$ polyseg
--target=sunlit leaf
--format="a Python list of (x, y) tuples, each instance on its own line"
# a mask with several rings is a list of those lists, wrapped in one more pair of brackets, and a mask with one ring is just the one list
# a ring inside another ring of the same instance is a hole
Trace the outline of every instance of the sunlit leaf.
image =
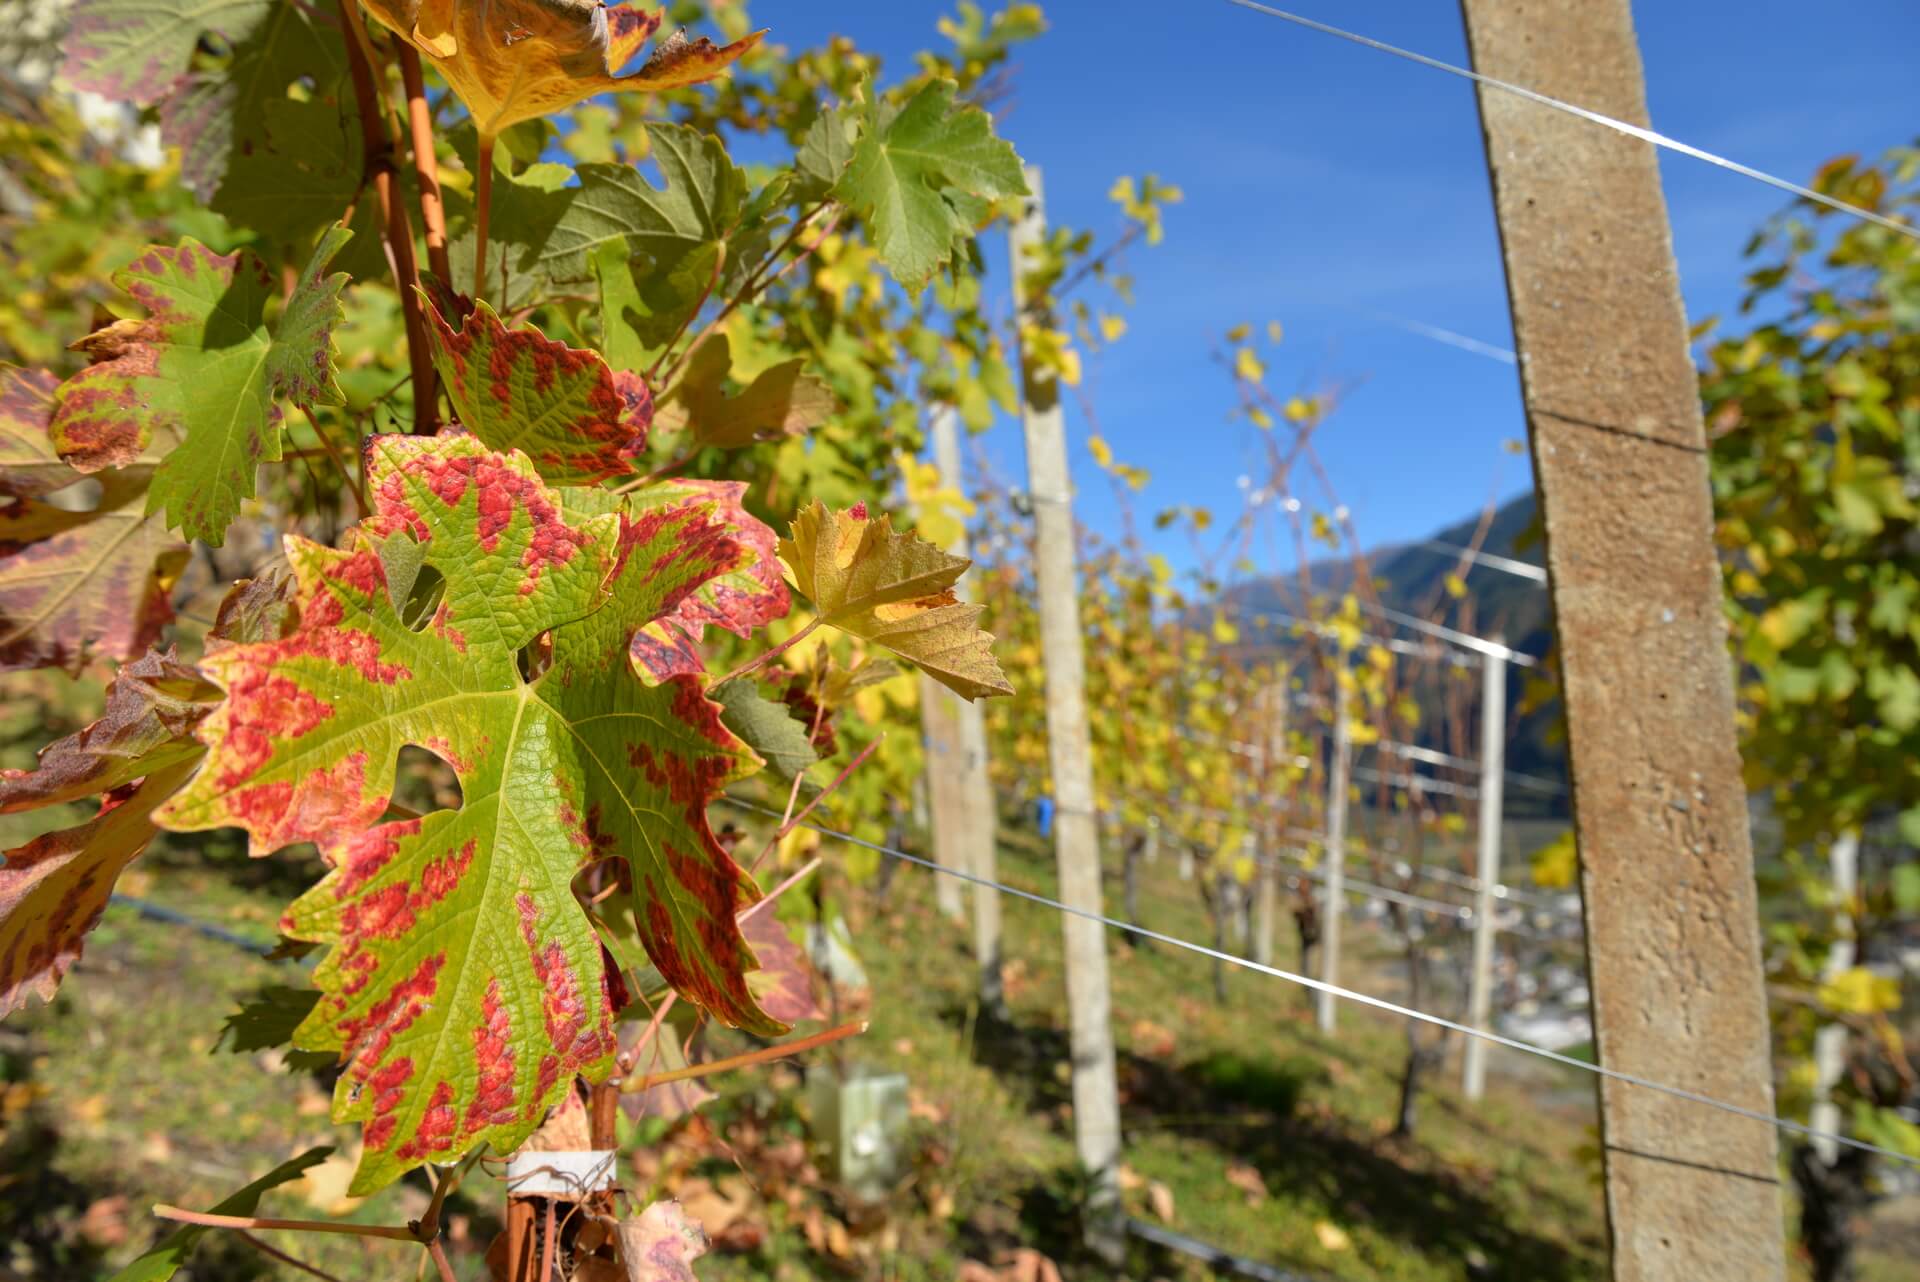
[[(354, 1190), (364, 1194), (425, 1160), (443, 1161), (483, 1141), (512, 1150), (577, 1074), (597, 1081), (613, 1069), (613, 974), (570, 882), (585, 864), (612, 857), (627, 861), (640, 940), (665, 979), (717, 1018), (762, 1034), (781, 1030), (750, 998), (743, 975), (754, 963), (732, 920), (756, 892), (711, 835), (704, 808), (719, 788), (754, 764), (691, 676), (646, 685), (626, 661), (631, 634), (740, 555), (725, 529), (689, 506), (652, 521), (609, 514), (570, 522), (523, 456), (495, 454), (470, 436), (378, 439), (369, 476), (376, 509), (344, 551), (290, 538), (286, 552), (299, 586), (300, 626), (281, 641), (227, 647), (204, 661), (228, 699), (198, 731), (211, 750), (205, 766), (162, 817), (177, 830), (241, 825), (259, 854), (302, 839), (318, 841), (335, 871), (287, 910), (283, 933), (334, 945), (313, 976), (324, 997), (294, 1038), (300, 1049), (339, 1051), (345, 1067), (335, 1095), (335, 1120), (363, 1122), (365, 1149)], [(425, 746), (454, 766), (461, 807), (382, 824), (401, 745)], [(446, 586), (433, 614), (409, 628), (391, 598), (377, 541), (403, 531), (427, 545), (424, 561)], [(550, 632), (549, 664), (529, 680), (520, 669), (522, 649)]]
[(976, 626), (982, 607), (959, 602), (952, 588), (970, 562), (940, 550), (910, 532), (894, 532), (887, 517), (871, 518), (863, 505), (834, 513), (818, 500), (795, 515), (791, 537), (780, 542), (780, 552), (799, 591), (808, 598), (826, 623), (885, 647), (911, 661), (948, 688), (969, 699), (1013, 692), (990, 652), (992, 638)]

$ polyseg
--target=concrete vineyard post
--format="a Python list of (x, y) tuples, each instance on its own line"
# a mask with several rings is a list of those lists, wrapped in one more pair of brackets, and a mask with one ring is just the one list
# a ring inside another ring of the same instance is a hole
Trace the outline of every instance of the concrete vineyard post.
[[(1041, 377), (1023, 360), (1023, 415), (1028, 461), (1028, 485), (1035, 521), (1035, 577), (1046, 700), (1046, 719), (1055, 808), (1053, 819), (1060, 898), (1068, 907), (1087, 913), (1102, 914), (1102, 891), (1085, 689), (1083, 640), (1079, 614), (1071, 487), (1057, 380)], [(1120, 1135), (1105, 929), (1098, 921), (1062, 914), (1069, 1005), (1073, 1110), (1077, 1154), (1091, 1181), (1085, 1225), (1089, 1246), (1117, 1261), (1123, 1247), (1118, 1183)], [(1041, 172), (1030, 166), (1025, 173), (1031, 193), (1009, 235), (1015, 304), (1020, 316), (1048, 323), (1046, 300), (1025, 299), (1021, 267), (1028, 249), (1045, 239)]]
[[(1487, 85), (1478, 90), (1546, 544), (1568, 733), (1598, 1063), (1772, 1115), (1770, 1044), (1746, 793), (1741, 780), (1701, 405), (1653, 146)], [(1614, 1282), (1772, 1282), (1785, 1276), (1775, 1134), (1772, 1127), (1609, 1078), (1598, 1085)], [(1633, 123), (1647, 122), (1641, 63), (1628, 0), (1462, 0), (1476, 70)]]
[[(1497, 941), (1494, 918), (1500, 905), (1494, 890), (1500, 879), (1502, 840), (1507, 664), (1504, 654), (1490, 650), (1483, 655), (1483, 689), (1481, 708), (1480, 776), (1478, 804), (1475, 914), (1467, 1022), (1476, 1028), (1488, 1029), (1491, 1010), (1492, 966)], [(1463, 1090), (1469, 1100), (1479, 1100), (1484, 1092), (1488, 1042), (1469, 1037), (1464, 1048)]]
[[(951, 789), (956, 798), (949, 812), (955, 864), (988, 884), (997, 881), (997, 815), (988, 766), (988, 745), (982, 709), (978, 702), (963, 700), (941, 688), (939, 694), (952, 708), (955, 753), (942, 764), (952, 776)], [(1004, 1013), (1001, 961), (1001, 906), (998, 891), (978, 882), (971, 888), (973, 935), (981, 1008), (997, 1016)], [(964, 494), (964, 474), (959, 439), (959, 415), (952, 405), (935, 406), (931, 422), (934, 455), (943, 483)], [(962, 525), (948, 552), (971, 558), (966, 528)], [(970, 580), (964, 575), (955, 592), (963, 599), (970, 597)]]
[[(1320, 948), (1320, 980), (1338, 986), (1342, 928), (1345, 905), (1345, 851), (1351, 764), (1349, 694), (1343, 654), (1340, 669), (1336, 671), (1334, 715), (1328, 790), (1324, 894)], [(1327, 991), (1316, 992), (1317, 1023), (1321, 1032), (1333, 1033), (1336, 1020), (1336, 998)]]

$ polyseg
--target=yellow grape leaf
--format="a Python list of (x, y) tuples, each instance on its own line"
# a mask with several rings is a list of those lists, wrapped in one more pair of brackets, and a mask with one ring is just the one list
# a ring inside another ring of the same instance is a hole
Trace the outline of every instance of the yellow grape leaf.
[(1235, 360), (1235, 372), (1238, 377), (1249, 382), (1260, 382), (1264, 379), (1265, 367), (1250, 347), (1240, 347), (1236, 353)]
[(1114, 456), (1110, 447), (1101, 436), (1095, 435), (1088, 438), (1087, 447), (1089, 452), (1098, 466), (1104, 469), (1111, 468)]
[(1542, 888), (1563, 889), (1573, 885), (1577, 871), (1577, 848), (1573, 828), (1568, 828), (1561, 835), (1538, 850), (1531, 857), (1531, 872), (1534, 883)]
[(365, 0), (367, 11), (429, 59), (467, 107), (482, 138), (491, 138), (515, 123), (558, 112), (595, 95), (615, 91), (659, 92), (712, 80), (758, 44), (764, 32), (757, 32), (723, 47), (704, 37), (690, 41), (681, 32), (660, 43), (644, 64), (629, 76), (613, 75), (658, 31), (663, 13), (582, 0)]
[(1880, 975), (1865, 967), (1853, 967), (1822, 983), (1818, 994), (1821, 1004), (1838, 1013), (1867, 1015), (1895, 1010), (1901, 1006), (1900, 984), (1897, 978)]
[(1447, 594), (1454, 599), (1463, 599), (1467, 593), (1467, 585), (1464, 578), (1456, 573), (1450, 573), (1445, 576), (1444, 583)]
[(1283, 413), (1288, 421), (1296, 424), (1305, 422), (1312, 417), (1314, 411), (1311, 402), (1299, 397), (1295, 397), (1288, 400), (1283, 408)]
[(817, 500), (795, 515), (791, 537), (778, 547), (796, 589), (812, 603), (823, 622), (894, 651), (966, 699), (1013, 692), (991, 653), (991, 636), (976, 626), (983, 607), (958, 601), (952, 587), (971, 562), (945, 552), (910, 532), (894, 532), (887, 517), (871, 518), (864, 503), (836, 513)]
[(1226, 336), (1228, 342), (1237, 344), (1243, 342), (1247, 337), (1250, 331), (1250, 327), (1245, 322), (1234, 326), (1227, 331)]
[(1121, 317), (1109, 314), (1102, 314), (1099, 319), (1100, 332), (1103, 340), (1109, 343), (1115, 342), (1127, 332), (1127, 322)]

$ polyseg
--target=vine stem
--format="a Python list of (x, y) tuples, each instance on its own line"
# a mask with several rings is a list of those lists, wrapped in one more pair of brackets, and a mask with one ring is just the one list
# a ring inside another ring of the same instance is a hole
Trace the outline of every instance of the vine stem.
[(437, 1237), (427, 1244), (427, 1250), (436, 1267), (442, 1282), (457, 1282), (457, 1278), (452, 1268), (441, 1240)]
[(409, 362), (414, 390), (414, 435), (429, 435), (438, 429), (436, 384), (419, 293), (419, 276), (410, 221), (404, 204), (394, 190), (392, 156), (395, 143), (391, 131), (382, 125), (381, 97), (373, 77), (374, 55), (371, 42), (359, 12), (358, 0), (337, 0), (351, 35), (346, 48), (362, 135), (364, 171), (372, 180), (383, 216), (385, 246), (400, 298), (408, 343)]
[(869, 1021), (859, 1020), (801, 1038), (730, 1057), (645, 1076), (634, 1082), (621, 1084), (622, 1093), (640, 1092), (659, 1085), (698, 1078), (783, 1058), (864, 1033), (869, 1027)]
[(451, 289), (452, 283), (444, 207), (437, 171), (437, 159), (431, 110), (426, 98), (422, 65), (418, 51), (403, 39), (398, 46), (398, 56), (407, 100), (413, 158), (419, 193), (429, 263), (434, 274)]
[(757, 271), (694, 337), (669, 367), (659, 386), (670, 387), (695, 349), (738, 308), (782, 278), (797, 265), (811, 256), (834, 230), (844, 211), (824, 201), (802, 218), (766, 261), (772, 262), (794, 244), (813, 221), (830, 208), (836, 210), (817, 236), (769, 277), (761, 280)]
[(491, 193), (493, 178), (495, 137), (484, 133), (479, 138), (477, 159), (475, 228), (476, 244), (473, 287), (473, 295), (476, 302), (484, 300), (488, 242), (489, 237)]
[(711, 685), (715, 687), (752, 673), (808, 636), (821, 625), (822, 617), (816, 616), (791, 637), (763, 652), (758, 656), (744, 663)]
[[(832, 793), (874, 752), (885, 738), (883, 734), (878, 736), (850, 761), (829, 784), (808, 801), (807, 805), (796, 814), (791, 813), (794, 802), (791, 796), (780, 827), (747, 869), (751, 873), (792, 829), (801, 823)], [(741, 915), (742, 920), (758, 908), (757, 904)], [(799, 779), (796, 777), (796, 796)]]
[(369, 1225), (329, 1221), (298, 1220), (224, 1215), (191, 1211), (165, 1204), (157, 1204), (151, 1209), (156, 1217), (171, 1221), (207, 1227), (249, 1230), (263, 1229), (326, 1233), (419, 1243), (420, 1239), (413, 1230), (403, 1226)]
[(236, 1230), (236, 1236), (253, 1248), (270, 1257), (326, 1282), (342, 1282), (337, 1277), (282, 1251), (250, 1233), (243, 1230)]

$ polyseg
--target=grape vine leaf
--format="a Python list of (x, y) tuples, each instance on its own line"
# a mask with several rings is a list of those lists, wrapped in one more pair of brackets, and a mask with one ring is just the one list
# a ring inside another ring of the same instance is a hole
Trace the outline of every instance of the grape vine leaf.
[[(767, 698), (749, 677), (723, 682), (713, 690), (713, 696), (723, 707), (722, 718), (727, 727), (779, 773), (791, 780), (819, 760), (805, 728), (792, 714), (787, 704)], [(765, 967), (772, 964), (762, 949), (755, 949)]]
[(767, 623), (787, 615), (792, 601), (778, 562), (776, 532), (744, 509), (746, 482), (676, 479), (648, 486), (630, 498), (635, 512), (652, 514), (655, 520), (674, 510), (692, 508), (722, 527), (743, 553), (734, 567), (720, 570), (679, 601), (670, 612), (634, 631), (630, 649), (644, 677), (656, 680), (679, 674), (698, 674), (705, 670), (696, 648), (707, 625), (717, 626), (745, 639)]
[(762, 963), (762, 968), (748, 977), (751, 985), (768, 1013), (789, 1024), (826, 1019), (828, 1014), (821, 1006), (815, 992), (816, 971), (804, 952), (768, 904), (741, 923), (746, 936)]
[(631, 1282), (695, 1282), (691, 1262), (707, 1253), (710, 1245), (708, 1237), (700, 1224), (689, 1216), (677, 1200), (665, 1199), (649, 1204), (638, 1216), (616, 1222), (620, 1257)]
[(620, 77), (613, 74), (658, 29), (658, 16), (623, 14), (615, 20), (601, 0), (366, 0), (366, 9), (433, 63), (465, 105), (483, 136), (495, 136), (515, 123), (559, 112), (599, 93), (625, 91), (656, 92), (698, 84), (716, 77), (760, 43), (764, 31), (723, 46), (678, 35), (662, 43), (637, 71)]
[(16, 500), (0, 508), (0, 671), (55, 665), (73, 674), (100, 656), (128, 660), (144, 652), (172, 616), (170, 591), (187, 559), (188, 549), (145, 512), (151, 459), (102, 474), (93, 506), (79, 509), (41, 498), (84, 480), (83, 475), (58, 457), (48, 425), (59, 386), (50, 374), (0, 366), (0, 492)]
[[(618, 982), (571, 881), (588, 862), (625, 858), (640, 938), (666, 981), (717, 1018), (761, 1034), (783, 1029), (754, 1003), (744, 978), (755, 963), (733, 919), (758, 893), (713, 838), (704, 809), (720, 787), (758, 764), (726, 729), (694, 676), (646, 685), (626, 659), (631, 634), (739, 559), (739, 545), (696, 507), (567, 519), (554, 492), (521, 454), (496, 454), (472, 436), (377, 437), (368, 468), (374, 511), (341, 551), (289, 536), (286, 551), (297, 584), (298, 626), (281, 640), (225, 647), (202, 662), (228, 698), (197, 730), (211, 751), (199, 774), (162, 812), (161, 822), (180, 831), (240, 825), (259, 854), (302, 839), (317, 841), (333, 870), (284, 914), (284, 935), (333, 945), (313, 975), (323, 998), (294, 1036), (298, 1049), (338, 1051), (344, 1063), (333, 1116), (364, 1123), (364, 1153), (351, 1191), (364, 1195), (426, 1160), (444, 1161), (482, 1141), (513, 1150), (578, 1074), (599, 1081), (613, 1069)], [(460, 807), (382, 824), (403, 744), (424, 746), (452, 764), (462, 789)], [(425, 544), (424, 563), (445, 580), (438, 607), (410, 628), (391, 597), (379, 545), (402, 532)], [(549, 666), (530, 682), (521, 675), (520, 651), (544, 636), (550, 640)]]
[(961, 696), (969, 699), (1013, 693), (991, 652), (992, 637), (975, 626), (983, 607), (958, 601), (952, 588), (971, 561), (947, 553), (909, 532), (894, 532), (887, 517), (871, 518), (863, 504), (835, 513), (817, 500), (795, 515), (790, 536), (778, 546), (796, 589), (812, 603), (823, 622), (894, 651)]
[(64, 46), (63, 76), (71, 87), (143, 106), (152, 106), (178, 85), (203, 34), (211, 32), (230, 44), (242, 41), (264, 21), (276, 0), (80, 0), (74, 7)]
[(60, 381), (49, 371), (24, 369), (0, 363), (0, 497), (31, 499), (62, 489), (79, 479), (73, 468), (59, 458), (48, 432), (54, 391)]
[(318, 990), (268, 984), (245, 998), (237, 1009), (229, 1013), (215, 1042), (216, 1050), (223, 1047), (231, 1053), (248, 1054), (259, 1051), (279, 1050), (283, 1066), (290, 1072), (323, 1072), (333, 1067), (337, 1057), (331, 1053), (306, 1051), (287, 1048), (296, 1030), (310, 1014), (321, 996)]
[(953, 248), (986, 220), (993, 199), (1029, 193), (1013, 146), (993, 135), (991, 119), (979, 106), (955, 105), (953, 81), (936, 79), (925, 84), (903, 105), (886, 104), (870, 87), (862, 132), (832, 193), (868, 222), (879, 256), (902, 286), (915, 295), (952, 256)]
[[(641, 260), (633, 325), (649, 346), (664, 346), (702, 297), (736, 291), (762, 257), (773, 209), (763, 193), (750, 198), (747, 174), (732, 162), (720, 138), (680, 124), (650, 123), (649, 154), (664, 184), (655, 188), (635, 165), (589, 163), (572, 170), (556, 163), (538, 163), (519, 176), (495, 175), (492, 212), (493, 238), (502, 245), (509, 271), (509, 297), (539, 282), (581, 282), (593, 275), (601, 253), (615, 244)], [(466, 261), (471, 263), (472, 246), (463, 240)]]
[(845, 109), (834, 106), (822, 108), (809, 128), (796, 155), (795, 166), (799, 177), (794, 195), (805, 204), (827, 197), (834, 188), (852, 156), (856, 123)]
[(654, 404), (641, 376), (625, 371), (616, 374), (597, 353), (551, 340), (530, 325), (508, 330), (485, 301), (476, 303), (457, 332), (447, 321), (442, 310), (451, 300), (428, 300), (427, 310), (435, 360), (459, 422), (494, 450), (517, 449), (529, 455), (543, 478), (554, 485), (588, 485), (633, 472), (632, 458), (645, 447)]
[(322, 239), (274, 326), (265, 321), (266, 302), (280, 293), (265, 263), (248, 251), (219, 255), (189, 237), (176, 248), (153, 247), (114, 277), (115, 284), (149, 311), (145, 320), (121, 320), (76, 345), (95, 362), (57, 389), (52, 434), (62, 456), (83, 472), (127, 464), (156, 443), (179, 441), (160, 461), (147, 492), (147, 512), (165, 510), (168, 525), (217, 546), (244, 499), (253, 495), (256, 464), (281, 458), (281, 397), (304, 406), (342, 403), (334, 375), (331, 330), (341, 317), (345, 274), (325, 275), (328, 262), (352, 234), (336, 225)]
[(97, 921), (122, 870), (145, 849), (154, 834), (150, 812), (180, 785), (201, 757), (202, 747), (190, 737), (191, 728), (210, 711), (218, 693), (169, 650), (124, 664), (108, 688), (101, 719), (43, 749), (34, 770), (0, 770), (0, 815), (105, 794), (98, 815), (83, 824), (50, 832), (7, 853), (0, 867), (0, 1016), (23, 1005), (30, 991), (48, 1000), (69, 966), (81, 955), (83, 939)]
[(52, 831), (6, 853), (0, 872), (0, 1017), (24, 1005), (30, 991), (49, 1001), (61, 978), (81, 953), (83, 938), (101, 918), (118, 875), (147, 847), (154, 834), (151, 812), (177, 789), (194, 767), (191, 761), (159, 769), (140, 783), (109, 792), (97, 817), (76, 827)]
[(219, 212), (279, 242), (298, 242), (339, 216), (354, 195), (359, 177), (358, 135), (345, 89), (345, 51), (340, 23), (318, 20), (315, 9), (296, 0), (79, 0), (65, 45), (64, 75), (71, 85), (142, 107), (158, 107), (163, 142), (180, 148), (180, 179)]
[(728, 337), (722, 332), (704, 339), (693, 351), (682, 374), (662, 397), (654, 420), (664, 440), (659, 450), (678, 455), (704, 448), (741, 449), (759, 441), (800, 434), (826, 421), (838, 406), (831, 390), (822, 380), (804, 373), (804, 358), (794, 358), (764, 370), (736, 395), (728, 395), (724, 386), (733, 366)]
[[(190, 1225), (177, 1229), (106, 1282), (168, 1282), (184, 1264), (202, 1236), (211, 1230), (205, 1226)], [(251, 1216), (256, 1213), (261, 1196), (268, 1191), (302, 1178), (307, 1171), (325, 1161), (333, 1152), (332, 1146), (318, 1146), (283, 1163), (212, 1207), (212, 1214), (231, 1216)]]

